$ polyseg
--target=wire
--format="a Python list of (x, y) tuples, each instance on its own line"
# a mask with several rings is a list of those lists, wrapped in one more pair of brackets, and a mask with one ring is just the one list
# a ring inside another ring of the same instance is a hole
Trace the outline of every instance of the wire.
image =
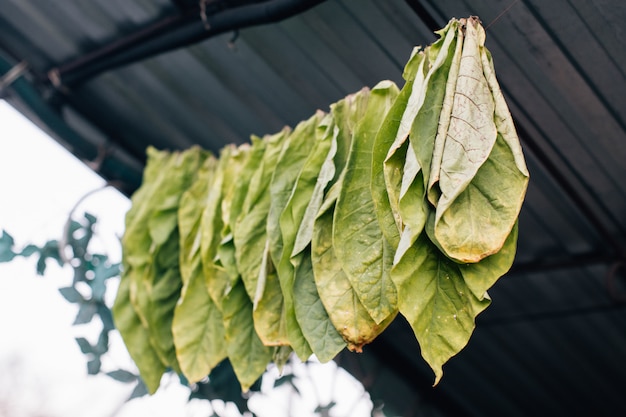
[(485, 31), (494, 24), (510, 10), (513, 6), (519, 2), (519, 0), (515, 0), (499, 14), (485, 27)]

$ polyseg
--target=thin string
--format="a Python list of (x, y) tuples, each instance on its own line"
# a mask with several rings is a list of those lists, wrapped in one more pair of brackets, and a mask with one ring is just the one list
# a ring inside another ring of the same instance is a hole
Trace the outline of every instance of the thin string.
[(499, 20), (502, 17), (516, 4), (520, 1), (518, 0), (514, 0), (511, 4), (498, 15), (485, 27), (485, 31), (486, 30)]

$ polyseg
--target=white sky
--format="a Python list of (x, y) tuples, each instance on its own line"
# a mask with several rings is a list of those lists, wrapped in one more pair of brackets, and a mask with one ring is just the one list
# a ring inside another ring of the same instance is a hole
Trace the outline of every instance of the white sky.
[[(88, 329), (71, 326), (77, 308), (63, 299), (56, 289), (71, 284), (71, 270), (50, 264), (44, 277), (36, 276), (34, 262), (19, 259), (7, 264), (0, 263), (0, 417), (4, 417), (1, 402), (13, 392), (11, 399), (16, 408), (10, 411), (10, 417), (29, 417), (31, 411), (44, 411), (49, 416), (79, 417), (208, 416), (207, 408), (199, 404), (186, 404), (188, 392), (173, 381), (154, 396), (123, 404), (133, 387), (117, 383), (106, 376), (92, 377), (86, 376), (86, 362), (73, 337), (96, 334)], [(15, 238), (18, 247), (30, 243), (41, 244), (48, 240), (60, 238), (64, 222), (75, 203), (88, 192), (102, 186), (104, 181), (5, 102), (0, 100), (0, 228), (4, 229)], [(301, 389), (307, 399), (296, 403), (298, 417), (310, 416), (316, 396), (327, 402), (331, 396), (332, 379), (337, 378), (334, 385), (343, 398), (333, 416), (370, 416), (371, 404), (368, 399), (360, 400), (363, 388), (343, 371), (337, 372), (332, 365), (312, 367), (312, 379), (317, 385), (307, 384), (308, 378), (303, 379)], [(85, 210), (97, 216), (97, 250), (106, 252), (113, 260), (119, 260), (120, 250), (117, 239), (123, 232), (123, 217), (129, 206), (129, 200), (111, 188), (93, 194), (81, 204), (74, 216), (81, 216)], [(286, 415), (285, 393), (279, 390), (250, 402), (258, 413), (272, 417)], [(129, 368), (130, 364), (120, 341), (112, 338), (113, 362), (106, 363), (110, 368), (120, 366)], [(11, 363), (17, 363), (15, 371), (11, 371)]]

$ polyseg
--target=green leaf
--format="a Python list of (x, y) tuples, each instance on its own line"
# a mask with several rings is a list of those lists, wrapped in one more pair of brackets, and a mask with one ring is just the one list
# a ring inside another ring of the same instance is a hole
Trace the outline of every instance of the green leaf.
[(55, 260), (59, 266), (63, 266), (63, 261), (60, 256), (59, 249), (59, 244), (57, 240), (53, 240), (46, 242), (39, 252), (40, 256), (36, 265), (37, 275), (44, 275), (46, 267), (46, 262), (49, 257)]
[(99, 316), (102, 323), (102, 331), (105, 332), (115, 329), (115, 327), (111, 311), (105, 303), (101, 302), (97, 302), (97, 313)]
[(221, 362), (226, 356), (224, 323), (222, 315), (208, 293), (202, 273), (201, 265), (198, 264), (187, 285), (184, 289), (180, 301), (176, 306), (172, 323), (172, 330), (177, 358), (183, 373), (191, 382), (196, 382), (207, 376), (215, 366)]
[(172, 322), (172, 335), (178, 362), (183, 373), (193, 383), (207, 376), (214, 367), (226, 357), (224, 334), (223, 319), (219, 309), (210, 297), (203, 272), (201, 245), (203, 233), (201, 226), (210, 188), (217, 166), (217, 160), (209, 158), (205, 162), (195, 182), (182, 196), (178, 213), (180, 240), (180, 269), (183, 285), (180, 298), (175, 307)]
[[(266, 345), (282, 344), (287, 345), (292, 343), (298, 347), (297, 352), (303, 353), (309, 349), (302, 348), (301, 333), (293, 316), (293, 309), (291, 303), (291, 290), (288, 285), (283, 284), (290, 279), (279, 279), (278, 273), (280, 269), (279, 265), (283, 256), (283, 235), (281, 231), (280, 217), (292, 195), (301, 170), (316, 143), (315, 138), (317, 128), (324, 116), (324, 112), (318, 111), (314, 116), (305, 121), (300, 123), (286, 140), (274, 170), (269, 189), (270, 195), (270, 206), (267, 217), (267, 254), (272, 255), (269, 259), (264, 255), (264, 268), (260, 271), (265, 279), (263, 283), (259, 282), (255, 302), (255, 323), (260, 320), (259, 314), (265, 311), (268, 316), (272, 310), (276, 312), (267, 319), (275, 323), (273, 339), (261, 337)], [(289, 255), (291, 251), (291, 242), (287, 241)], [(290, 232), (295, 235), (295, 231), (291, 228)], [(290, 270), (284, 273), (292, 274)]]
[(238, 281), (223, 301), (223, 315), (228, 356), (239, 381), (243, 391), (247, 391), (265, 371), (268, 364), (272, 358), (272, 348), (263, 345), (255, 330), (252, 315), (252, 303), (248, 296), (242, 281)]
[[(38, 252), (39, 248), (35, 245), (31, 244), (29, 244), (20, 251), (19, 256), (25, 257), (29, 257)], [(1, 259), (2, 255), (0, 255)], [(1, 248), (0, 251), (1, 253)]]
[(75, 339), (80, 349), (83, 354), (89, 354), (93, 353), (93, 348), (89, 342), (85, 338), (81, 337)]
[(141, 380), (139, 380), (128, 399), (129, 401), (135, 398), (138, 398), (144, 396), (149, 393), (148, 389), (145, 383)]
[(295, 313), (303, 333), (313, 352), (322, 364), (331, 360), (347, 345), (333, 325), (325, 308), (320, 299), (313, 272), (310, 250), (309, 248), (300, 254), (302, 259), (296, 271), (293, 289)]
[(403, 257), (409, 247), (412, 246), (422, 232), (428, 218), (429, 208), (426, 198), (426, 194), (423, 177), (423, 172), (419, 164), (413, 151), (413, 147), (409, 146), (405, 156), (404, 173), (401, 184), (398, 205), (398, 209), (402, 217), (403, 228), (393, 262), (394, 265), (403, 262)]
[(92, 302), (84, 302), (80, 304), (79, 310), (75, 319), (73, 325), (85, 324), (91, 322), (94, 316), (97, 312), (97, 305)]
[(398, 93), (397, 87), (392, 82), (381, 82), (371, 91), (366, 112), (355, 132), (340, 193), (334, 213), (333, 230), (333, 245), (334, 251), (357, 295), (376, 323), (380, 323), (396, 311), (396, 290), (388, 274), (393, 256), (392, 250), (384, 238), (377, 219), (371, 192), (372, 149), (380, 126)]
[[(514, 223), (521, 205), (520, 186), (525, 190), (525, 176), (519, 172), (511, 171), (510, 167), (515, 165), (511, 155), (510, 162), (494, 145), (498, 136), (494, 118), (495, 104), (482, 67), (481, 52), (484, 42), (484, 30), (474, 27), (474, 19), (468, 19), (452, 105), (449, 110), (444, 107), (442, 118), (448, 110), (450, 120), (446, 130), (437, 140), (442, 140), (442, 160), (439, 170), (439, 184), (440, 196), (437, 205), (435, 223), (435, 235), (438, 242), (447, 255), (461, 262), (476, 262), (498, 251), (502, 246)], [(493, 159), (503, 164), (499, 167), (493, 165)], [(489, 155), (493, 152), (498, 154), (493, 158)]]
[[(182, 281), (180, 274), (180, 239), (178, 227), (178, 208), (183, 194), (193, 184), (204, 161), (208, 156), (207, 152), (195, 147), (183, 152), (172, 153), (162, 170), (162, 175), (169, 179), (159, 184), (159, 188), (153, 189), (153, 210), (146, 210), (143, 214), (147, 219), (147, 230), (137, 232), (147, 234), (149, 243), (148, 256), (138, 254), (137, 259), (146, 263), (147, 267), (141, 268), (142, 263), (136, 263), (139, 273), (128, 275), (131, 280), (130, 295), (132, 302), (149, 333), (151, 342), (164, 365), (173, 369), (179, 371), (171, 328), (175, 306), (180, 296)], [(130, 242), (126, 242), (127, 253), (132, 260), (133, 250), (137, 249)], [(141, 224), (138, 217), (134, 221)]]
[(300, 391), (294, 381), (297, 379), (297, 376), (293, 374), (286, 374), (275, 380), (274, 383), (273, 388), (276, 388), (285, 385), (285, 384), (289, 386), (296, 394), (301, 395)]
[(106, 375), (117, 381), (125, 383), (129, 383), (138, 380), (138, 376), (128, 371), (121, 369), (116, 369), (118, 370), (111, 371), (106, 373)]
[(130, 280), (126, 279), (121, 279), (113, 309), (115, 324), (122, 337), (131, 357), (139, 369), (140, 374), (150, 393), (154, 393), (158, 388), (160, 384), (161, 377), (165, 371), (165, 367), (159, 358), (150, 341), (150, 336), (148, 331), (142, 324), (130, 301)]
[(376, 324), (358, 298), (334, 253), (332, 245), (332, 234), (333, 206), (320, 214), (315, 223), (314, 234), (312, 240), (311, 258), (315, 282), (319, 296), (331, 321), (336, 329), (347, 343), (349, 350), (361, 352), (364, 345), (374, 340), (395, 317), (395, 313), (380, 324)]
[(89, 375), (96, 375), (100, 372), (101, 366), (101, 361), (100, 357), (95, 357), (87, 362), (87, 370)]
[(285, 365), (288, 361), (290, 357), (293, 350), (290, 346), (275, 346), (273, 356), (273, 361), (279, 372), (282, 373)]
[(514, 164), (514, 157), (499, 133), (496, 142), (488, 159), (481, 167), (466, 189), (462, 192), (435, 224), (435, 238), (449, 256), (463, 262), (476, 262), (501, 250), (517, 219), (529, 177), (517, 169), (511, 169)]
[(278, 277), (270, 256), (269, 243), (268, 239), (263, 253), (262, 258), (257, 285), (257, 289), (253, 303), (253, 319), (255, 324), (255, 328), (264, 345), (269, 346), (284, 346), (289, 345), (289, 340), (287, 335), (286, 320), (286, 314), (284, 306), (284, 301)]
[(283, 143), (289, 132), (285, 130), (273, 135), (264, 137), (264, 142), (266, 142), (265, 151), (258, 167), (252, 175), (241, 210), (236, 220), (233, 232), (237, 265), (249, 297), (254, 300), (257, 289), (257, 283), (262, 256), (265, 249), (267, 236), (267, 217), (271, 201), (269, 190), (270, 183), (274, 169), (282, 148)]
[[(271, 205), (270, 182), (283, 145), (290, 131), (285, 129), (279, 133), (265, 138), (267, 144), (261, 163), (251, 178), (247, 194), (233, 232), (237, 265), (249, 297), (254, 301), (254, 322), (256, 331), (263, 342), (267, 345), (282, 345), (287, 343), (287, 339), (282, 308), (282, 294), (277, 280), (267, 281), (276, 285), (269, 292), (273, 299), (266, 298), (262, 304), (258, 302), (265, 291), (264, 286), (267, 282), (258, 282), (262, 271), (265, 278), (268, 267), (272, 270), (271, 260), (264, 256), (267, 249), (267, 216)], [(266, 307), (269, 302), (271, 306)]]
[(327, 115), (320, 123), (316, 130), (316, 139), (312, 150), (303, 165), (299, 173), (291, 195), (279, 218), (279, 228), (281, 232), (283, 248), (280, 261), (277, 265), (278, 276), (284, 300), (285, 316), (287, 335), (290, 344), (298, 357), (304, 361), (311, 355), (312, 351), (301, 330), (296, 317), (293, 302), (293, 284), (295, 277), (295, 268), (291, 260), (293, 252), (301, 252), (298, 246), (298, 238), (306, 240), (313, 227), (313, 221), (323, 197), (324, 188), (334, 175), (334, 165), (332, 161), (336, 148), (336, 139), (333, 135), (334, 127), (331, 116)]
[[(247, 197), (251, 177), (261, 163), (262, 158), (265, 151), (266, 142), (255, 136), (251, 136), (252, 145), (244, 152), (247, 156), (239, 176), (236, 181), (230, 202), (230, 207), (227, 211), (228, 215), (224, 215), (224, 226), (221, 234), (222, 238), (219, 245), (217, 258), (229, 275), (229, 283), (228, 288), (232, 288), (240, 278), (240, 272), (236, 260), (236, 252), (234, 242), (234, 231), (236, 227), (236, 222), (242, 211), (245, 198)], [(243, 145), (240, 149), (247, 149)]]
[(318, 111), (314, 116), (299, 124), (285, 142), (274, 170), (269, 189), (270, 193), (270, 206), (267, 218), (267, 234), (269, 241), (270, 253), (275, 266), (281, 261), (283, 249), (283, 238), (280, 226), (280, 216), (287, 205), (292, 195), (300, 173), (316, 145), (316, 132), (324, 116), (324, 112)]
[(233, 276), (238, 277), (234, 255), (234, 246), (231, 245), (231, 256), (220, 260), (218, 253), (224, 227), (229, 224), (230, 206), (235, 186), (249, 154), (249, 147), (236, 148), (232, 145), (223, 149), (220, 155), (220, 160), (216, 170), (214, 179), (210, 187), (201, 221), (201, 235), (200, 242), (203, 270), (208, 291), (217, 308), (221, 310), (222, 299), (227, 292), (231, 282), (223, 261), (232, 260), (231, 268)]
[(407, 250), (406, 256), (410, 261), (395, 265), (392, 270), (392, 278), (398, 289), (398, 304), (400, 311), (410, 324), (420, 345), (422, 355), (435, 373), (435, 386), (443, 375), (442, 366), (466, 345), (475, 327), (475, 317), (489, 305), (490, 299), (486, 297), (482, 299), (477, 298), (464, 281), (460, 270), (461, 266), (446, 257), (431, 243), (426, 234), (422, 233), (414, 245)]
[(80, 303), (85, 301), (84, 297), (74, 287), (64, 287), (58, 289), (61, 294), (68, 302), (73, 303)]
[(335, 175), (330, 185), (336, 183), (343, 174), (346, 163), (347, 163), (353, 137), (355, 131), (359, 122), (363, 117), (367, 108), (370, 92), (369, 88), (363, 88), (357, 93), (348, 95), (345, 98), (330, 106), (337, 131), (337, 149), (333, 160), (335, 167)]
[(4, 230), (3, 229), (0, 239), (0, 262), (8, 262), (12, 260), (17, 254), (13, 251), (14, 241), (13, 237)]
[(476, 297), (481, 300), (487, 296), (487, 290), (493, 286), (498, 279), (509, 271), (513, 263), (515, 255), (518, 232), (517, 222), (512, 231), (507, 238), (501, 250), (495, 254), (491, 255), (476, 263), (464, 264), (458, 266), (468, 287)]
[[(152, 273), (149, 279), (153, 284), (149, 287), (148, 294), (149, 298), (146, 306), (145, 313), (147, 321), (147, 327), (150, 332), (151, 340), (155, 348), (157, 353), (165, 365), (178, 371), (179, 368), (176, 357), (175, 349), (172, 332), (172, 324), (174, 309), (180, 297), (182, 287), (182, 283), (179, 272), (176, 265), (172, 265), (168, 268), (158, 267), (152, 268)], [(167, 246), (162, 246), (162, 252), (156, 256), (171, 251)], [(177, 242), (172, 244), (172, 246), (177, 246)]]
[(201, 262), (201, 246), (202, 234), (201, 223), (210, 188), (218, 162), (213, 156), (207, 158), (198, 172), (197, 177), (195, 181), (188, 190), (184, 192), (181, 198), (177, 214), (178, 229), (180, 238), (180, 252), (179, 267), (183, 285), (189, 281), (194, 271)]
[[(176, 223), (176, 210), (172, 207), (191, 181), (191, 176), (180, 170), (185, 169), (195, 172), (204, 154), (196, 148), (187, 152), (182, 156), (149, 148), (147, 164), (142, 185), (132, 198), (132, 206), (126, 216), (126, 230), (122, 241), (124, 266), (120, 286), (113, 310), (115, 322), (150, 391), (154, 392), (158, 387), (162, 373), (172, 359), (173, 343), (167, 344), (171, 339), (171, 320), (163, 322), (155, 322), (152, 318), (162, 319), (169, 316), (169, 308), (174, 308), (171, 302), (166, 306), (158, 306), (157, 311), (161, 314), (152, 314), (152, 293), (155, 286), (159, 288), (158, 294), (162, 297), (164, 288), (174, 287), (174, 291), (164, 291), (172, 298), (178, 299), (176, 292), (180, 290), (180, 276), (176, 276), (178, 267), (178, 235), (163, 237), (163, 230), (170, 230), (172, 222)], [(163, 229), (154, 221), (155, 217), (168, 223), (167, 229)], [(155, 235), (161, 244), (170, 242), (163, 255), (163, 245), (155, 244), (152, 239)], [(149, 227), (151, 223), (159, 232), (151, 232)], [(165, 333), (165, 341), (160, 340), (160, 333)], [(159, 366), (155, 366), (154, 358), (160, 359)], [(167, 277), (162, 268), (170, 269)], [(173, 278), (172, 283), (167, 283), (169, 276)], [(160, 283), (154, 282), (156, 277)], [(161, 259), (157, 262), (156, 255)]]
[(388, 243), (395, 249), (399, 242), (399, 234), (403, 227), (403, 223), (399, 210), (400, 191), (408, 144), (407, 140), (412, 122), (423, 100), (422, 90), (425, 55), (416, 48), (405, 68), (404, 75), (406, 82), (384, 120), (375, 139), (372, 155), (371, 191), (375, 210), (382, 232)]

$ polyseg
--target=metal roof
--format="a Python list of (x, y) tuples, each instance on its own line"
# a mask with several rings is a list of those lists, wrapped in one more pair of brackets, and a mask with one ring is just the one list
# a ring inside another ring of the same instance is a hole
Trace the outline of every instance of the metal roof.
[[(139, 183), (147, 145), (180, 150), (195, 144), (216, 151), (227, 143), (246, 141), (251, 133), (262, 135), (293, 125), (344, 96), (388, 78), (402, 85), (401, 70), (415, 44), (427, 45), (436, 38), (432, 32), (453, 17), (480, 16), (487, 29), (487, 46), (493, 55), (498, 77), (519, 130), (532, 178), (521, 215), (518, 254), (514, 268), (492, 290), (493, 305), (478, 318), (476, 331), (467, 348), (445, 366), (445, 375), (438, 388), (431, 389), (432, 376), (418, 353), (418, 346), (406, 323), (399, 319), (362, 355), (340, 355), (339, 362), (368, 383), (371, 390), (401, 415), (455, 415), (614, 415), (626, 407), (626, 285), (626, 3), (619, 0), (398, 0), (258, 1), (108, 0), (51, 2), (40, 0), (4, 0), (0, 8), (0, 91), (9, 102), (43, 127), (75, 154), (90, 164), (129, 194)], [(283, 10), (276, 19), (238, 12), (288, 3), (297, 7)]]

